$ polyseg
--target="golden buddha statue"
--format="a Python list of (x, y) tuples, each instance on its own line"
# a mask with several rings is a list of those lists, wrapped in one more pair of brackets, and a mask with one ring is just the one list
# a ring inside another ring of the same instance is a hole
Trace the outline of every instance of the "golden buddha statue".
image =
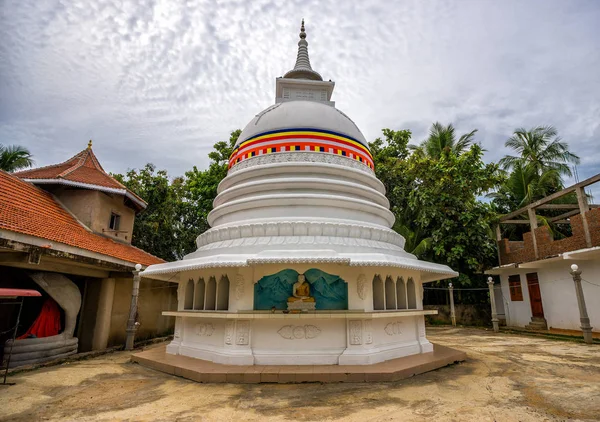
[(302, 273), (298, 275), (298, 280), (293, 286), (292, 292), (293, 296), (288, 298), (287, 303), (300, 301), (303, 302), (315, 302), (315, 298), (310, 296), (310, 286), (308, 282), (306, 282), (305, 277)]

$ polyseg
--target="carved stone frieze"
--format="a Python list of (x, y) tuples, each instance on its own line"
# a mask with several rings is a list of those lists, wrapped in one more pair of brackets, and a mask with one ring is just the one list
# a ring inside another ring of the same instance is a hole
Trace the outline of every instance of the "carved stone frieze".
[(360, 320), (350, 320), (349, 323), (349, 343), (352, 345), (359, 345), (363, 343), (362, 334), (362, 328), (363, 322)]
[(311, 339), (316, 337), (322, 332), (317, 326), (311, 325), (296, 326), (292, 325), (285, 325), (278, 330), (278, 334), (285, 339), (291, 340), (296, 339)]
[(249, 343), (249, 321), (239, 321), (237, 322), (236, 333), (236, 344), (239, 345), (248, 345)]
[(194, 330), (195, 334), (202, 337), (203, 336), (211, 336), (215, 330), (213, 324), (209, 323), (200, 323), (195, 325)]
[(403, 334), (402, 333), (401, 326), (402, 322), (396, 321), (398, 322), (391, 322), (386, 325), (384, 329), (385, 333), (390, 336), (399, 335)]
[(373, 340), (372, 325), (372, 321), (366, 320), (365, 319), (363, 328), (364, 332), (363, 336), (364, 338), (364, 343), (367, 344), (372, 344)]
[(225, 329), (225, 344), (231, 345), (233, 344), (233, 340), (235, 327), (235, 321), (227, 321)]
[(237, 300), (240, 300), (243, 296), (245, 288), (245, 281), (243, 275), (239, 274), (236, 275), (235, 288), (235, 296)]
[(344, 223), (309, 221), (279, 221), (277, 222), (244, 224), (237, 226), (217, 227), (209, 230), (199, 236), (196, 241), (198, 248), (214, 243), (236, 239), (267, 236), (274, 237), (289, 236), (294, 242), (298, 242), (298, 237), (317, 237), (322, 236), (357, 239), (370, 240), (397, 246), (401, 249), (404, 245), (404, 238), (391, 229)]
[(360, 274), (357, 279), (357, 293), (360, 299), (364, 300), (366, 298), (367, 294), (367, 282), (365, 274)]

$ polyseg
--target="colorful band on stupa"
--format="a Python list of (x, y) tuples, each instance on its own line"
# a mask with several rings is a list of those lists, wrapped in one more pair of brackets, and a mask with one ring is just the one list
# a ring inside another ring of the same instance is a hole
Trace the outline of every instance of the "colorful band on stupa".
[(245, 159), (260, 155), (279, 152), (300, 151), (322, 152), (345, 156), (363, 163), (372, 169), (374, 168), (372, 156), (367, 148), (359, 141), (343, 134), (320, 129), (308, 128), (292, 128), (266, 132), (255, 135), (240, 143), (230, 156), (229, 168)]

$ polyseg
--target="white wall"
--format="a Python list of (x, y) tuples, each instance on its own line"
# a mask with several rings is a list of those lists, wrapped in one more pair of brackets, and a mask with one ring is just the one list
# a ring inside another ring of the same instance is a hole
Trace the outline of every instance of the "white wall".
[[(529, 295), (526, 278), (525, 274), (535, 270), (527, 269), (515, 269), (515, 270), (502, 275), (501, 276), (502, 296), (507, 324), (509, 326), (513, 326), (522, 327), (530, 323), (532, 314)], [(523, 295), (523, 301), (513, 301), (511, 300), (508, 280), (509, 276), (513, 275), (518, 274), (521, 276), (521, 287)], [(542, 302), (544, 299), (542, 293)], [(544, 302), (543, 305), (545, 310)]]
[[(569, 273), (570, 265), (575, 262), (582, 272), (582, 278), (596, 284), (600, 285), (600, 262), (594, 261), (561, 261), (547, 265), (538, 271), (545, 316), (549, 327), (574, 330), (580, 330), (580, 319), (574, 283), (572, 277)], [(582, 286), (586, 302), (586, 306), (590, 322), (595, 331), (600, 331), (600, 286), (594, 286), (582, 280)]]
[[(582, 272), (582, 278), (600, 286), (600, 262), (591, 260), (585, 261), (563, 260), (545, 264), (539, 269), (516, 269), (501, 276), (501, 282), (507, 320), (507, 324), (511, 326), (526, 326), (531, 320), (531, 308), (525, 273), (537, 272), (540, 288), (545, 319), (549, 328), (580, 330), (580, 319), (574, 283), (569, 272), (571, 264), (576, 263)], [(582, 281), (582, 286), (584, 293), (589, 318), (594, 331), (600, 331), (600, 287)], [(520, 274), (523, 297), (523, 302), (511, 302), (508, 282), (508, 277), (514, 274)]]

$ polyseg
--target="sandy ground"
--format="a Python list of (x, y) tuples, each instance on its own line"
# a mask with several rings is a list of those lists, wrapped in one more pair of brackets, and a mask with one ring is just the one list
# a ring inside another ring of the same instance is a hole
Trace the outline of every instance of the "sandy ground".
[(334, 421), (415, 421), (420, 420), (501, 421), (600, 420), (600, 346), (507, 334), (495, 334), (484, 330), (443, 328), (428, 328), (430, 341), (467, 351), (469, 361), (398, 382), (373, 384), (336, 384), (264, 385), (200, 384), (157, 372), (129, 362), (128, 353), (120, 352), (96, 358), (14, 375), (9, 379), (17, 384), (9, 387), (0, 386), (0, 420), (23, 421), (56, 420), (109, 421), (121, 420), (200, 421)]

